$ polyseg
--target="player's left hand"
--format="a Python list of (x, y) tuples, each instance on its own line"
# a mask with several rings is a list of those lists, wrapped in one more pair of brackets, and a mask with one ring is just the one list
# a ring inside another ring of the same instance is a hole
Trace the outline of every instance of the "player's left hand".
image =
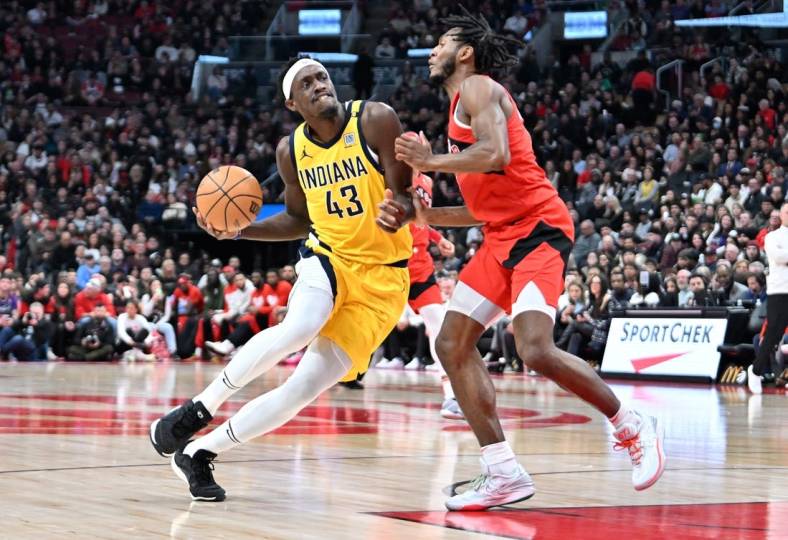
[(386, 189), (383, 201), (378, 205), (379, 213), (376, 219), (377, 225), (387, 232), (394, 233), (405, 224), (407, 215), (407, 210), (403, 204), (395, 199), (393, 193), (390, 189)]
[(395, 141), (395, 156), (397, 160), (403, 161), (416, 170), (423, 171), (430, 171), (430, 161), (433, 155), (431, 146), (423, 132), (420, 132), (418, 140), (412, 137), (403, 135), (399, 136)]
[(450, 257), (454, 256), (455, 252), (455, 247), (453, 243), (446, 238), (442, 238), (438, 244), (438, 248), (440, 253), (442, 257)]

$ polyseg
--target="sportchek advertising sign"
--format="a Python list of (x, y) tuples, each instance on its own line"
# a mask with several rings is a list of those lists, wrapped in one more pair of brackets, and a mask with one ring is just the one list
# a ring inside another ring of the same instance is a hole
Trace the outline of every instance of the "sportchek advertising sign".
[(675, 318), (623, 318), (612, 318), (605, 353), (601, 368), (603, 373), (618, 373), (652, 375), (708, 377), (712, 379), (716, 378), (720, 356), (717, 347), (723, 343), (728, 319)]

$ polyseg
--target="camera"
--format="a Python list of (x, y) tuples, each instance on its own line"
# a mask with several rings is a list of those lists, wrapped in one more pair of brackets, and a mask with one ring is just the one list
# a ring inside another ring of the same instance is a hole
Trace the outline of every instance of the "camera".
[(90, 347), (94, 347), (98, 345), (100, 342), (99, 337), (94, 334), (90, 334), (85, 337), (85, 342), (86, 346)]

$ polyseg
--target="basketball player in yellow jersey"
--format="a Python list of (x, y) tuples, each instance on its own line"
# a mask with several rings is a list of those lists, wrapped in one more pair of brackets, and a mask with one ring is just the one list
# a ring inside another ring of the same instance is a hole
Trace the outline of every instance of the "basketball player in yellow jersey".
[[(394, 158), (394, 142), (403, 130), (393, 109), (378, 102), (339, 103), (327, 70), (315, 60), (303, 59), (289, 63), (280, 79), (287, 109), (298, 112), (305, 120), (290, 136), (279, 143), (276, 153), (278, 171), (285, 184), (285, 211), (239, 231), (215, 231), (207, 225), (195, 209), (200, 226), (218, 239), (241, 238), (250, 240), (271, 241), (306, 238), (297, 268), (298, 278), (290, 296), (288, 314), (281, 324), (258, 333), (238, 351), (222, 372), (204, 391), (150, 425), (150, 440), (161, 456), (172, 456), (172, 470), (188, 484), (193, 500), (222, 501), (226, 493), (213, 479), (211, 462), (218, 454), (283, 425), (320, 394), (340, 380), (353, 380), (367, 369), (370, 356), (396, 324), (407, 300), (409, 280), (406, 264), (411, 252), (411, 237), (408, 228), (391, 228), (376, 220), (379, 205), (388, 199), (402, 211), (404, 221), (414, 210), (408, 193), (412, 169)], [(189, 441), (196, 432), (208, 425), (219, 407), (234, 393), (290, 354), (308, 345), (307, 351), (291, 376), (281, 386), (249, 402), (227, 421), (200, 439)]]

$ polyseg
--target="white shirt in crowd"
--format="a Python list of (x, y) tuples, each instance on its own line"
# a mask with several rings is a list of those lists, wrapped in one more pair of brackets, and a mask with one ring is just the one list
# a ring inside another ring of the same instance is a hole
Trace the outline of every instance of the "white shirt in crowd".
[(237, 315), (241, 315), (245, 313), (251, 301), (251, 298), (254, 291), (254, 286), (251, 281), (247, 279), (244, 284), (244, 289), (236, 289), (229, 292), (225, 289), (224, 297), (226, 305), (226, 310), (222, 318), (230, 318)]
[(769, 268), (769, 273), (767, 277), (767, 295), (782, 294), (788, 294), (788, 226), (783, 226), (769, 233), (765, 237), (764, 249), (768, 258)]
[(24, 166), (29, 169), (35, 173), (37, 173), (48, 165), (48, 158), (46, 153), (42, 152), (37, 158), (34, 152), (27, 156), (24, 162)]
[(723, 190), (722, 186), (719, 183), (715, 182), (706, 190), (704, 190), (704, 203), (708, 205), (716, 205), (722, 200)]
[(148, 332), (152, 332), (152, 327), (145, 317), (138, 313), (134, 318), (130, 318), (127, 313), (124, 312), (119, 315), (117, 319), (117, 327), (118, 339), (129, 345), (133, 345), (134, 341), (129, 334), (130, 331), (136, 334), (143, 329), (148, 330)]

